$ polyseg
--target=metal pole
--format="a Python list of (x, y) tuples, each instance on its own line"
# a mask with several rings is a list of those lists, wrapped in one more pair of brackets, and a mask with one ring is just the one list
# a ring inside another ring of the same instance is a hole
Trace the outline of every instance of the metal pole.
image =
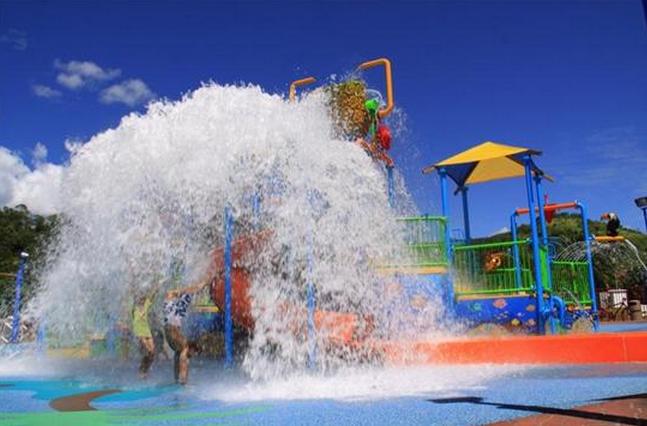
[(387, 183), (388, 185), (387, 190), (389, 206), (393, 209), (395, 202), (394, 177), (393, 169), (394, 169), (391, 165), (386, 167), (387, 173)]
[(252, 202), (253, 222), (253, 226), (257, 231), (260, 226), (260, 202), (261, 204), (260, 196), (258, 192), (255, 192), (253, 196)]
[(535, 211), (535, 204), (533, 195), (532, 172), (532, 160), (529, 154), (524, 157), (525, 178), (529, 213), (529, 217), (531, 232), (531, 240), (533, 255), (534, 274), (536, 294), (536, 308), (537, 328), (538, 334), (544, 334), (544, 319), (543, 296), (543, 289), (541, 279), (541, 272), (539, 242), (539, 238), (537, 230)]
[(40, 320), (37, 335), (37, 345), (38, 351), (41, 355), (46, 353), (46, 323), (44, 315)]
[(465, 238), (466, 244), (469, 244), (471, 240), (471, 235), (469, 215), (468, 204), (468, 200), (467, 195), (468, 187), (462, 186), (460, 190), (462, 197), (463, 214)]
[(13, 310), (12, 329), (10, 343), (18, 343), (20, 336), (20, 315), (21, 293), (26, 263), (29, 256), (26, 252), (21, 252), (20, 257), (19, 266), (15, 281), (15, 297)]
[(534, 178), (536, 188), (537, 200), (541, 230), (542, 240), (542, 244), (547, 247), (549, 242), (548, 238), (547, 225), (546, 218), (545, 220), (544, 200), (542, 196), (542, 185), (541, 183), (542, 177), (537, 174)]
[(647, 230), (647, 208), (642, 208), (643, 216), (644, 216), (645, 224), (646, 232)]
[[(452, 264), (452, 253), (450, 229), (447, 181), (447, 172), (443, 167), (438, 170), (440, 176), (441, 196), (442, 215), (445, 217), (445, 227), (444, 231), (445, 247), (448, 269)], [(446, 293), (448, 306), (452, 310), (454, 306), (454, 293), (453, 284), (450, 273), (448, 271), (447, 278), (447, 289)]]
[(224, 337), (225, 343), (225, 365), (230, 368), (233, 364), (233, 327), (231, 310), (232, 306), (232, 251), (233, 229), (233, 219), (231, 207), (227, 206), (224, 211), (224, 231), (225, 235), (224, 256), (224, 305), (224, 323), (225, 333)]
[(520, 289), (522, 285), (522, 280), (519, 247), (516, 242), (517, 240), (517, 229), (516, 218), (517, 214), (516, 211), (511, 214), (510, 221), (510, 225), (511, 235), (512, 241), (516, 243), (512, 247), (515, 272), (515, 284), (517, 289)]
[(314, 317), (316, 304), (315, 293), (315, 288), (312, 275), (313, 273), (313, 237), (312, 230), (310, 230), (308, 235), (307, 258), (307, 316), (308, 338), (308, 360), (307, 365), (309, 369), (315, 368), (316, 364), (317, 351), (316, 334), (315, 321)]
[(556, 334), (556, 329), (553, 312), (554, 308), (551, 265), (550, 251), (548, 245), (549, 242), (548, 237), (547, 225), (545, 217), (544, 202), (542, 194), (542, 187), (541, 183), (542, 177), (537, 173), (534, 178), (537, 198), (538, 211), (539, 215), (541, 230), (543, 248), (546, 254), (546, 259), (545, 280), (546, 286), (550, 291), (549, 300), (550, 316), (549, 321), (551, 334)]
[(588, 271), (589, 287), (591, 302), (591, 312), (594, 322), (594, 329), (598, 331), (599, 325), (599, 319), (595, 287), (593, 268), (593, 261), (591, 251), (591, 239), (588, 226), (588, 215), (585, 207), (581, 202), (576, 202), (576, 204), (580, 210), (581, 215), (584, 241), (585, 241), (586, 256), (588, 265)]

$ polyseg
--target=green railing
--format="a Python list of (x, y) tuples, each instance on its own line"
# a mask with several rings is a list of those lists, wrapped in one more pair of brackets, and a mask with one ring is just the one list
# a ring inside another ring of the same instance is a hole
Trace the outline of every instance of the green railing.
[[(529, 291), (534, 288), (532, 273), (532, 256), (529, 241), (525, 240), (467, 245), (455, 245), (453, 259), (454, 279), (454, 288), (457, 295), (498, 294), (510, 294)], [(517, 275), (515, 256), (515, 250), (518, 254), (519, 275)]]
[(432, 267), (447, 267), (447, 260), (445, 244), (445, 229), (447, 225), (447, 219), (442, 216), (411, 216), (398, 218), (404, 227), (405, 242), (407, 247), (407, 253), (403, 256), (404, 260), (397, 266)]
[(555, 293), (559, 296), (567, 303), (586, 305), (591, 303), (588, 278), (588, 263), (584, 261), (551, 261), (552, 271), (552, 283)]

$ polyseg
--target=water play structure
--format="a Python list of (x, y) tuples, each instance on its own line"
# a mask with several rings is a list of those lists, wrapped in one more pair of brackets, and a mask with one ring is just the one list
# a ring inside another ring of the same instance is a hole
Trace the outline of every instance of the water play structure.
[[(599, 316), (593, 270), (592, 245), (597, 244), (589, 233), (587, 211), (582, 202), (546, 203), (541, 183), (550, 177), (536, 164), (540, 151), (488, 141), (425, 168), (423, 173), (437, 172), (440, 179), (441, 215), (399, 214), (397, 171), (389, 152), (393, 137), (386, 122), (395, 105), (390, 61), (382, 58), (362, 63), (357, 70), (384, 69), (385, 97), (356, 77), (298, 95), (297, 89), (317, 82), (312, 76), (291, 83), (288, 102), (252, 88), (204, 87), (175, 104), (154, 104), (146, 116), (126, 118), (119, 128), (97, 136), (72, 162), (67, 184), (69, 222), (43, 276), (43, 289), (30, 309), (40, 320), (38, 347), (85, 343), (90, 332), (99, 335), (86, 353), (114, 352), (120, 338), (114, 330), (130, 297), (157, 279), (177, 288), (182, 284), (164, 270), (181, 263), (185, 275), (208, 269), (213, 277), (207, 301), (199, 303), (190, 320), (195, 335), (223, 333), (225, 365), (232, 365), (239, 355), (252, 378), (303, 367), (323, 369), (348, 362), (436, 363), (577, 363), (647, 361), (647, 334), (582, 336), (572, 333), (599, 329)], [(524, 181), (528, 205), (510, 213), (510, 240), (482, 243), (471, 237), (468, 192), (471, 185), (518, 177)], [(546, 227), (555, 212), (575, 210), (582, 220), (582, 257), (559, 258)], [(450, 232), (450, 180), (462, 199), (464, 239), (453, 239)], [(19, 339), (20, 303), (16, 303), (11, 341)], [(530, 229), (529, 238), (519, 238), (517, 221), (526, 216)], [(461, 335), (505, 332), (522, 336), (455, 338)], [(120, 137), (131, 143), (127, 152), (118, 150)], [(236, 353), (237, 339), (247, 341), (243, 354)], [(17, 300), (22, 279), (22, 268), (17, 275)], [(191, 141), (190, 150), (178, 143)]]

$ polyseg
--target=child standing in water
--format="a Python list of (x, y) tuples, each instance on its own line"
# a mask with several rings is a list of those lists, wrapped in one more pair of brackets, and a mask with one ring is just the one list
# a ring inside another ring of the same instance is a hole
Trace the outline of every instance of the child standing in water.
[(155, 349), (155, 344), (149, 321), (150, 308), (155, 298), (157, 291), (156, 289), (151, 289), (141, 293), (135, 298), (132, 315), (132, 329), (134, 334), (138, 341), (142, 357), (139, 368), (140, 378), (145, 379), (147, 377), (151, 366), (155, 359), (156, 350)]
[(176, 383), (185, 385), (188, 379), (189, 359), (191, 355), (190, 350), (190, 343), (183, 333), (182, 326), (195, 294), (201, 290), (209, 284), (212, 280), (208, 279), (203, 282), (192, 286), (177, 290), (172, 290), (167, 293), (164, 308), (165, 335), (168, 343), (175, 353), (174, 362), (174, 375)]

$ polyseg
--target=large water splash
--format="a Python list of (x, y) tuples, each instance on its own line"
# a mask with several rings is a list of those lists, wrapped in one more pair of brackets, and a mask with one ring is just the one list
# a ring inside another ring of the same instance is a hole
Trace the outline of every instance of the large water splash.
[[(257, 87), (220, 86), (209, 84), (175, 102), (163, 101), (150, 105), (145, 115), (132, 114), (124, 118), (119, 126), (95, 136), (74, 154), (64, 179), (63, 210), (64, 223), (41, 278), (42, 289), (32, 305), (34, 312), (45, 318), (50, 332), (60, 340), (79, 341), (125, 318), (133, 295), (162, 280), (170, 287), (181, 263), (181, 280), (188, 283), (204, 275), (208, 267), (210, 249), (222, 245), (223, 209), (229, 205), (233, 211), (239, 236), (260, 228), (272, 229), (272, 238), (254, 258), (245, 260), (251, 273), (252, 310), (257, 323), (243, 364), (252, 377), (266, 377), (304, 366), (308, 350), (301, 333), (295, 332), (304, 322), (306, 278), (316, 283), (318, 308), (380, 317), (384, 302), (372, 263), (401, 251), (398, 225), (388, 204), (385, 173), (355, 144), (337, 137), (322, 93), (292, 104), (280, 96), (267, 94)], [(319, 353), (321, 366), (333, 365), (353, 355), (326, 357), (326, 353)], [(261, 199), (261, 213), (257, 218), (252, 200), (256, 193)]]

